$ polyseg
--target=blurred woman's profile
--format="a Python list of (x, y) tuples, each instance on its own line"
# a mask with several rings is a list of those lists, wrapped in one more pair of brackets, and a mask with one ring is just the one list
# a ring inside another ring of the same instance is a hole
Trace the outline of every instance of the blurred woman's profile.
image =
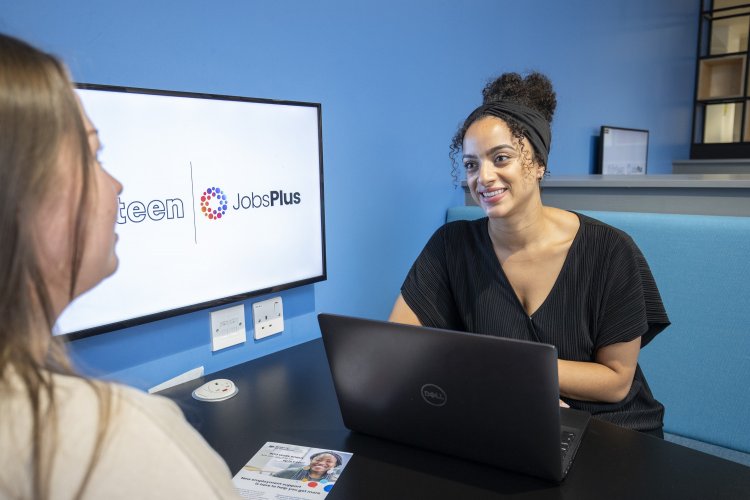
[(115, 272), (118, 265), (115, 228), (117, 201), (123, 186), (103, 169), (96, 156), (101, 146), (98, 133), (77, 98), (64, 65), (55, 58), (16, 38), (0, 34), (0, 271), (0, 449), (0, 498), (237, 498), (226, 465), (187, 422), (175, 404), (164, 398), (150, 396), (124, 386), (87, 379), (75, 373), (61, 340), (50, 335), (57, 318), (70, 302)]

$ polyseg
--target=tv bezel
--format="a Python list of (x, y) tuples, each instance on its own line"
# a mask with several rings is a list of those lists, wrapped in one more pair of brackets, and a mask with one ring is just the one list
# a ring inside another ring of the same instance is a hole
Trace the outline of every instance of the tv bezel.
[(154, 95), (161, 96), (194, 98), (267, 104), (299, 106), (316, 108), (318, 123), (318, 152), (321, 228), (322, 274), (313, 277), (211, 300), (116, 322), (67, 333), (57, 334), (58, 337), (73, 341), (161, 320), (176, 316), (242, 301), (249, 298), (278, 292), (327, 280), (324, 185), (322, 124), (322, 107), (321, 103), (248, 97), (218, 94), (156, 89), (75, 82), (75, 89)]

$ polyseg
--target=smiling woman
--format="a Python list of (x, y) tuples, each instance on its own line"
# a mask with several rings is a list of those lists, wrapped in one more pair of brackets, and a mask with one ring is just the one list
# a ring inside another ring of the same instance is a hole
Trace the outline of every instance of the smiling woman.
[(301, 467), (293, 465), (284, 470), (274, 473), (273, 476), (281, 478), (299, 480), (305, 482), (335, 482), (339, 473), (337, 468), (342, 465), (342, 459), (340, 455), (331, 451), (324, 451), (313, 454), (309, 458), (309, 465)]
[(542, 342), (556, 346), (559, 358), (558, 366), (561, 404), (591, 412), (596, 417), (633, 429), (661, 435), (664, 408), (651, 393), (637, 362), (640, 348), (670, 324), (648, 265), (632, 239), (621, 231), (589, 217), (542, 205), (540, 183), (546, 173), (551, 140), (550, 126), (556, 105), (556, 96), (548, 77), (536, 72), (525, 77), (508, 72), (484, 87), (482, 104), (469, 114), (452, 141), (450, 154), (456, 172), (456, 159), (460, 153), (471, 195), (488, 217), (474, 221), (460, 221), (446, 224), (434, 234), (410, 270), (390, 317), (392, 321)]

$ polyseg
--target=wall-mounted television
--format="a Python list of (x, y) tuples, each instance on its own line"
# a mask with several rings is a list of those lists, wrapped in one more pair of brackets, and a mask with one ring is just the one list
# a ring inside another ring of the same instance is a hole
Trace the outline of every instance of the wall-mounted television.
[(321, 118), (321, 104), (86, 84), (76, 84), (78, 95), (99, 133), (103, 149), (100, 156), (103, 166), (125, 186), (118, 200), (117, 241), (118, 268), (115, 274), (75, 300), (59, 318), (54, 333), (79, 338), (324, 280), (326, 275)]
[(602, 126), (600, 136), (600, 150), (598, 166), (598, 173), (606, 175), (645, 175), (647, 168), (648, 146), (649, 131), (647, 130), (607, 126)]

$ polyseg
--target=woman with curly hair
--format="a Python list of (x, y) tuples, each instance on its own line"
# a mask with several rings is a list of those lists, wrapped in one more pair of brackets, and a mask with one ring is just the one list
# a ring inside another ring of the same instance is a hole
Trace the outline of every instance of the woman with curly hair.
[(431, 238), (409, 272), (389, 319), (393, 321), (553, 344), (557, 349), (561, 405), (589, 411), (594, 417), (662, 437), (664, 407), (653, 396), (638, 363), (639, 350), (670, 324), (655, 283), (642, 253), (626, 233), (587, 216), (546, 206), (542, 202), (540, 184), (547, 171), (551, 137), (550, 125), (556, 108), (556, 95), (548, 78), (536, 71), (524, 77), (516, 73), (505, 73), (484, 88), (482, 104), (470, 113), (454, 137), (450, 154), (455, 170), (459, 153), (472, 197), (487, 216), (475, 221), (458, 221), (444, 225)]
[(186, 421), (174, 403), (123, 386), (86, 379), (74, 373), (61, 341), (50, 333), (62, 311), (75, 298), (98, 284), (117, 269), (115, 222), (120, 183), (103, 170), (97, 158), (100, 138), (76, 97), (64, 66), (56, 59), (15, 38), (0, 33), (0, 257), (0, 413), (0, 498), (84, 498), (97, 499), (142, 498), (237, 498), (226, 465)]
[(286, 469), (273, 474), (274, 477), (297, 480), (305, 482), (335, 482), (339, 474), (338, 469), (342, 464), (342, 459), (339, 454), (331, 451), (323, 451), (310, 455), (308, 465), (301, 467), (294, 465), (290, 466)]

